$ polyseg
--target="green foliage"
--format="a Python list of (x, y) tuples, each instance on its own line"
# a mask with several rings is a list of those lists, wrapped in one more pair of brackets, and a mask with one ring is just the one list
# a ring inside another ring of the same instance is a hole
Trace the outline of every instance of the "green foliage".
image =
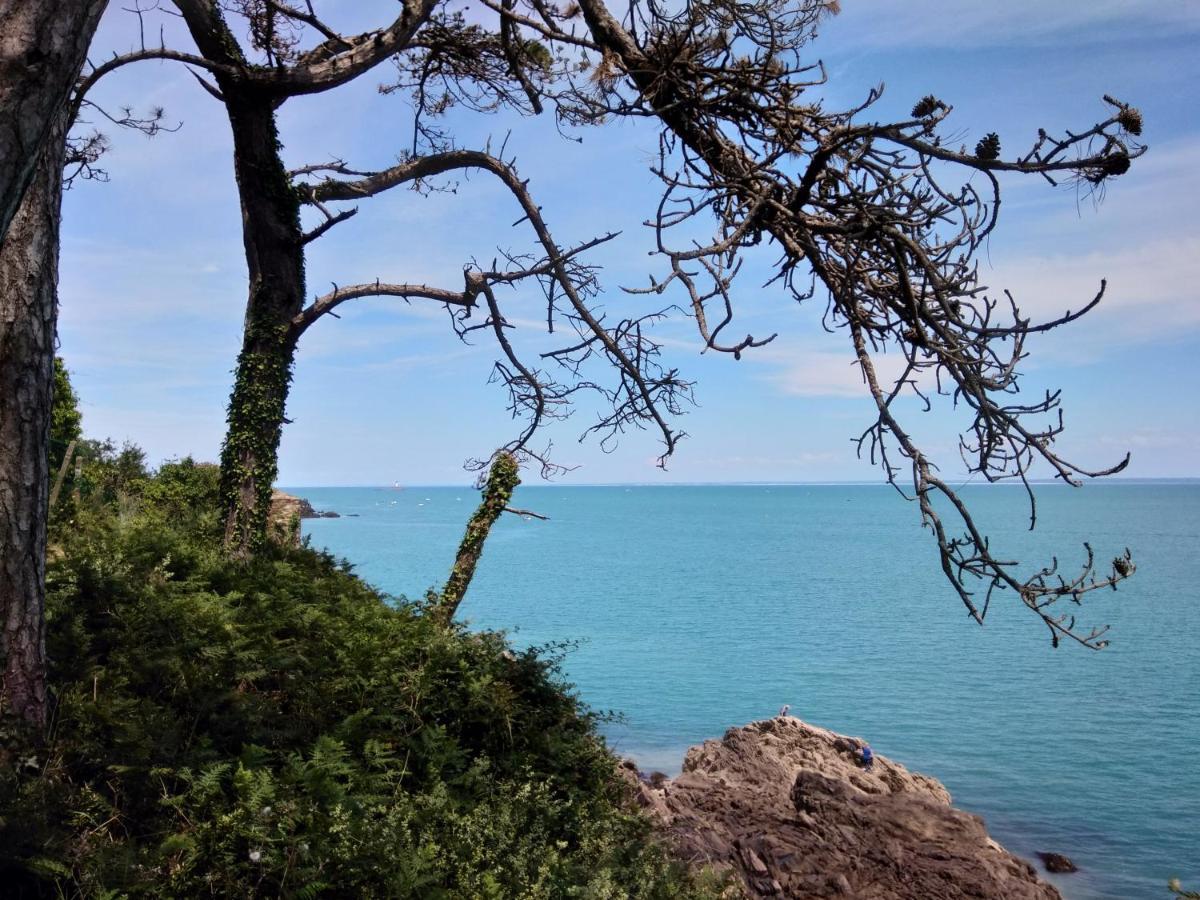
[(118, 448), (110, 439), (102, 442), (87, 440), (79, 444), (79, 452), (84, 461), (81, 482), (77, 488), (100, 510), (107, 510), (108, 506), (121, 497), (136, 495), (143, 489), (149, 477), (144, 451), (127, 441)]
[(542, 42), (535, 40), (522, 40), (518, 45), (526, 61), (546, 73), (551, 71), (554, 61), (551, 51)]
[[(65, 483), (67, 496), (61, 497), (56, 508), (52, 510), (51, 541), (55, 541), (59, 525), (77, 530), (97, 521), (103, 521), (113, 516), (124, 519), (139, 506), (141, 496), (151, 483), (151, 474), (146, 465), (144, 452), (137, 446), (127, 442), (119, 447), (113, 441), (79, 440), (76, 450), (77, 462), (82, 465), (77, 475), (74, 467), (69, 468)], [(175, 464), (167, 463), (164, 470)]]
[(423, 605), (382, 597), (327, 554), (268, 546), (249, 562), (231, 563), (221, 550), (216, 469), (187, 460), (164, 465), (154, 477), (127, 471), (131, 455), (113, 452), (92, 464), (98, 484), (122, 483), (124, 503), (103, 503), (99, 488), (74, 519), (58, 522), (48, 580), (48, 647), (57, 702), (47, 746), (0, 748), (16, 765), (0, 766), (0, 880), (16, 896), (116, 897), (259, 896), (309, 897), (656, 898), (719, 896), (723, 886), (698, 882), (670, 862), (615, 776), (614, 760), (595, 734), (595, 718), (563, 687), (554, 654), (511, 651), (501, 634), (472, 634), (436, 621)]
[(52, 477), (62, 465), (67, 448), (71, 442), (81, 438), (82, 415), (78, 407), (79, 398), (72, 387), (68, 372), (62, 359), (56, 356), (54, 360), (54, 373), (50, 436), (50, 468)]

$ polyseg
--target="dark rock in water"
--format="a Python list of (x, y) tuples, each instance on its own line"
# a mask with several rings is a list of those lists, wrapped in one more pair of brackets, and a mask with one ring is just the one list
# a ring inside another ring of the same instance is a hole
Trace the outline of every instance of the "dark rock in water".
[(1040, 858), (1048, 872), (1055, 873), (1073, 873), (1079, 870), (1072, 860), (1065, 856), (1060, 854), (1049, 852), (1038, 852), (1036, 855)]
[(873, 771), (860, 769), (852, 751), (862, 743), (792, 718), (776, 718), (729, 730), (723, 738), (689, 749), (680, 776), (658, 783), (637, 778), (634, 766), (622, 769), (640, 805), (663, 824), (681, 859), (705, 862), (732, 872), (750, 898), (867, 898), (889, 900), (1062, 900), (1055, 888), (1040, 881), (1032, 865), (1012, 855), (989, 837), (981, 819), (952, 807), (948, 791), (936, 780), (911, 771), (877, 754)]
[(316, 518), (340, 518), (340, 514), (334, 511), (321, 511), (319, 512), (314, 512), (311, 517)]

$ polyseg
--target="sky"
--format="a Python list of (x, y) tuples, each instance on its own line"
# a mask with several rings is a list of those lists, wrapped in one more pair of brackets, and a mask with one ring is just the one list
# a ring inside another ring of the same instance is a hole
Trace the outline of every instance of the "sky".
[[(1111, 94), (1142, 109), (1149, 152), (1108, 188), (1102, 201), (1031, 177), (1007, 183), (1001, 220), (980, 260), (984, 283), (1011, 290), (1025, 312), (1049, 317), (1080, 306), (1108, 279), (1106, 300), (1084, 320), (1030, 342), (1026, 388), (1062, 387), (1067, 430), (1059, 442), (1068, 457), (1098, 469), (1132, 453), (1128, 477), (1200, 477), (1200, 107), (1193, 92), (1200, 77), (1200, 5), (1190, 0), (1017, 0), (995, 5), (969, 0), (846, 0), (810, 49), (830, 74), (821, 94), (830, 108), (852, 106), (882, 83), (877, 117), (903, 116), (918, 98), (931, 92), (955, 106), (951, 122), (967, 145), (995, 130), (1006, 148), (1030, 144), (1039, 127), (1084, 129), (1107, 115), (1100, 95)], [(59, 345), (80, 395), (86, 433), (140, 444), (152, 462), (178, 457), (217, 458), (244, 312), (246, 277), (228, 126), (221, 108), (178, 63), (141, 63), (107, 77), (94, 97), (109, 108), (163, 106), (178, 130), (152, 139), (108, 129), (113, 147), (102, 163), (109, 181), (77, 183), (65, 196)], [(778, 289), (746, 276), (734, 292), (738, 313), (730, 333), (779, 334), (773, 343), (740, 359), (704, 353), (693, 322), (680, 316), (659, 328), (667, 362), (695, 383), (696, 405), (675, 423), (687, 433), (665, 471), (655, 467), (659, 446), (651, 433), (628, 433), (611, 452), (579, 436), (596, 415), (588, 406), (549, 430), (556, 462), (575, 467), (560, 483), (878, 480), (880, 472), (856, 456), (852, 439), (871, 423), (871, 409), (844, 333), (824, 333), (820, 297), (800, 306)], [(281, 485), (466, 484), (465, 459), (488, 454), (515, 434), (502, 387), (488, 382), (494, 355), (488, 341), (461, 344), (436, 305), (383, 298), (354, 301), (310, 329), (300, 344), (280, 456)], [(449, 120), (460, 147), (477, 148), (505, 141), (561, 244), (615, 230), (621, 236), (591, 254), (606, 290), (600, 301), (613, 316), (647, 309), (646, 300), (619, 291), (663, 272), (644, 221), (655, 212), (657, 131), (646, 123), (620, 123), (560, 135), (551, 116), (454, 114)], [(361, 203), (359, 214), (309, 246), (309, 291), (377, 279), (460, 286), (464, 263), (492, 261), (498, 247), (531, 247), (510, 196), (480, 175), (430, 197), (399, 190)], [(389, 166), (411, 141), (409, 110), (401, 97), (378, 93), (391, 74), (387, 67), (324, 95), (291, 99), (280, 111), (280, 131), (289, 167), (339, 158), (362, 170)], [(955, 449), (962, 414), (943, 404), (925, 415), (909, 404), (905, 420), (951, 477), (963, 470)], [(536, 289), (501, 298), (523, 348), (546, 348)], [(396, 3), (326, 0), (329, 18), (353, 32), (387, 23)], [(97, 37), (92, 60), (131, 48), (138, 40), (137, 20), (113, 3)], [(191, 49), (175, 21), (163, 16), (145, 21), (173, 47)]]

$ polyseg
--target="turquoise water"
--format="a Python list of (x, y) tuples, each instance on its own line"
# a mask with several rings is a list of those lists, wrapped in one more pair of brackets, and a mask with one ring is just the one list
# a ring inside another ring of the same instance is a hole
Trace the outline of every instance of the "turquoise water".
[[(626, 716), (607, 731), (614, 746), (646, 767), (676, 772), (687, 747), (735, 725), (772, 715), (786, 702), (805, 720), (870, 739), (876, 750), (944, 780), (960, 806), (984, 816), (994, 836), (1015, 852), (1056, 851), (1074, 858), (1082, 872), (1052, 879), (1068, 898), (1165, 898), (1168, 877), (1200, 887), (1200, 715), (1200, 483), (1041, 486), (1038, 530), (1030, 535), (1019, 488), (967, 487), (964, 493), (1000, 550), (1033, 564), (1057, 554), (1066, 566), (1081, 557), (1084, 539), (1106, 560), (1130, 546), (1140, 571), (1121, 591), (1094, 594), (1080, 611), (1081, 621), (1113, 624), (1112, 647), (1100, 653), (1067, 646), (1052, 651), (1044, 626), (1005, 594), (994, 604), (985, 628), (972, 625), (937, 569), (934, 550), (913, 506), (883, 486), (522, 487), (513, 503), (550, 516), (548, 523), (506, 515), (493, 533), (461, 614), (478, 627), (508, 629), (520, 645), (579, 639), (566, 671), (588, 704)], [(466, 488), (296, 488), (317, 507), (358, 516), (305, 522), (311, 541), (351, 560), (363, 576), (387, 592), (415, 596), (444, 579), (477, 493)]]

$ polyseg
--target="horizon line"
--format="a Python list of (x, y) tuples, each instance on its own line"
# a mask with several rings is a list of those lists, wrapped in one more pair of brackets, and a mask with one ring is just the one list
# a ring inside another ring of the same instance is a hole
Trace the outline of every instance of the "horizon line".
[[(779, 487), (803, 486), (810, 487), (835, 486), (846, 487), (869, 486), (895, 488), (890, 482), (874, 480), (809, 480), (797, 481), (775, 480), (739, 480), (735, 481), (688, 481), (666, 482), (626, 481), (571, 483), (540, 481), (520, 483), (522, 487), (533, 488), (651, 487), (658, 488), (687, 487)], [(425, 488), (477, 489), (474, 482), (414, 483), (401, 484), (373, 483), (341, 484), (279, 484), (278, 489), (366, 489), (397, 490)], [(1173, 484), (1183, 482), (1200, 482), (1200, 476), (1155, 476), (1108, 478), (1083, 484)], [(963, 481), (955, 487), (1020, 487), (1022, 483), (1018, 480), (992, 481)], [(1061, 479), (1029, 479), (1029, 484), (1037, 486), (1076, 486), (1067, 484)]]

